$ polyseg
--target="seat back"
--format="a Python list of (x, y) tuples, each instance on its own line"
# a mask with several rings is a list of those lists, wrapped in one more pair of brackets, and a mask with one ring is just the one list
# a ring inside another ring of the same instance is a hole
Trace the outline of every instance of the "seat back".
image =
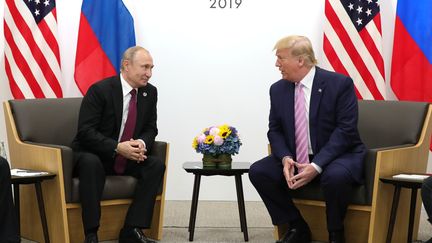
[(424, 102), (390, 101), (382, 101), (360, 100), (359, 103), (359, 118), (358, 127), (361, 138), (368, 149), (381, 148), (405, 145), (412, 145), (417, 143), (423, 127), (426, 114), (428, 110), (428, 103)]
[(71, 146), (73, 140), (77, 130), (79, 111), (82, 99), (83, 98), (63, 98), (61, 99), (38, 99), (10, 100), (9, 102), (19, 136), (22, 142), (27, 142)]

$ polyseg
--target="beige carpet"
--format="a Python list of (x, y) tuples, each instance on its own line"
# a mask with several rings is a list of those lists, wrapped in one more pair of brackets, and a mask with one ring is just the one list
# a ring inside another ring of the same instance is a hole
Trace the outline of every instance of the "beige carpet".
[[(240, 230), (239, 215), (237, 206), (237, 202), (215, 201), (199, 201), (194, 238), (194, 243), (214, 243), (218, 242), (223, 243), (244, 242), (243, 234)], [(187, 243), (189, 238), (188, 227), (191, 201), (167, 201), (165, 210), (164, 219), (163, 240), (159, 242)], [(249, 242), (254, 243), (267, 243), (274, 242), (273, 237), (273, 227), (263, 202), (246, 202), (246, 213), (249, 238)], [(432, 227), (426, 220), (425, 214), (423, 209), (420, 225), (419, 236), (419, 243), (432, 237)], [(115, 243), (118, 241), (106, 241), (103, 243)], [(24, 240), (23, 243), (31, 243), (31, 241)]]

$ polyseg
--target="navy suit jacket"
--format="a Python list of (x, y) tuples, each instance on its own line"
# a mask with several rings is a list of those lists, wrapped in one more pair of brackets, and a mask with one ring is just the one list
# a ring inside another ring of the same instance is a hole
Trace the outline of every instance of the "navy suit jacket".
[[(104, 162), (113, 160), (115, 155), (114, 151), (117, 147), (121, 124), (123, 105), (123, 96), (120, 78), (119, 76), (114, 76), (93, 84), (89, 89), (83, 98), (80, 110), (78, 125), (78, 131), (72, 146), (75, 151), (83, 150), (97, 154)], [(156, 123), (157, 117), (157, 91), (156, 87), (149, 83), (145, 87), (138, 88), (137, 99), (137, 120), (133, 138), (136, 139), (142, 139), (146, 144), (147, 150), (150, 150), (158, 132)]]
[[(329, 163), (341, 163), (351, 174), (357, 182), (361, 182), (363, 175), (363, 161), (366, 151), (364, 144), (360, 140), (357, 127), (358, 115), (358, 107), (357, 100), (352, 79), (343, 75), (327, 71), (317, 67), (312, 87), (309, 111), (309, 123), (311, 144), (314, 155), (313, 162), (319, 166), (324, 170)], [(285, 156), (291, 156), (296, 160), (294, 117), (294, 94), (295, 84), (286, 80), (280, 80), (271, 86), (270, 91), (271, 105), (268, 136), (272, 150), (272, 154), (280, 160)]]

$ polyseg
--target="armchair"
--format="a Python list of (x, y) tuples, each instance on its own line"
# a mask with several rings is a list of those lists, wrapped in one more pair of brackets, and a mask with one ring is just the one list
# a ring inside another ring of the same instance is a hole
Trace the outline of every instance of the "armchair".
[[(3, 102), (11, 163), (13, 167), (48, 171), (58, 175), (54, 179), (43, 183), (44, 196), (48, 226), (51, 242), (80, 242), (84, 239), (78, 189), (79, 179), (73, 177), (73, 164), (71, 144), (76, 133), (79, 111), (82, 98), (63, 98), (61, 99), (40, 99), (12, 100)], [(101, 220), (98, 234), (100, 240), (112, 240), (118, 237), (125, 215), (130, 204), (136, 182), (136, 179), (130, 176), (107, 176), (101, 203)], [(21, 190), (20, 198), (21, 202), (21, 234), (26, 238), (40, 242), (43, 241), (42, 230), (40, 220), (33, 188), (24, 186)], [(151, 228), (146, 232), (149, 237), (160, 240), (162, 236), (163, 216), (165, 196), (166, 176), (166, 171), (155, 203)], [(159, 157), (167, 166), (169, 151), (169, 143), (156, 141), (149, 153)]]
[[(351, 205), (348, 208), (345, 220), (345, 229), (346, 241), (352, 243), (385, 243), (393, 194), (393, 186), (380, 182), (379, 178), (401, 173), (422, 173), (426, 171), (432, 127), (432, 107), (429, 103), (415, 102), (387, 101), (373, 101), (359, 100), (359, 118), (358, 127), (360, 135), (368, 150), (365, 160), (364, 184), (354, 189)], [(293, 192), (294, 202), (311, 228), (313, 240), (328, 241), (324, 196), (318, 184), (310, 184)], [(395, 228), (400, 229), (394, 232), (393, 243), (401, 243), (407, 238), (407, 234), (410, 194), (409, 190), (403, 189), (401, 195)], [(277, 225), (275, 229), (275, 238), (279, 240), (286, 231), (288, 225)], [(417, 204), (414, 229), (417, 233), (419, 221), (419, 216), (421, 204)]]

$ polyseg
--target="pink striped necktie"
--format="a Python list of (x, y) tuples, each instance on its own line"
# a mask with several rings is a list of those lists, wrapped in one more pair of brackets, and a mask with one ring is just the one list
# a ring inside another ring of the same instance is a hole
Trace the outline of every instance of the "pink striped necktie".
[[(303, 86), (300, 82), (295, 84), (295, 115), (294, 113), (295, 121), (295, 131), (296, 153), (296, 158), (298, 163), (309, 163), (308, 150), (308, 126), (306, 114), (306, 105), (305, 98), (303, 90)], [(301, 170), (298, 171), (301, 172)]]
[[(133, 88), (130, 92), (131, 96), (130, 102), (129, 103), (128, 114), (127, 118), (122, 134), (120, 141), (120, 142), (127, 141), (133, 138), (133, 134), (135, 129), (137, 113), (137, 99), (136, 95), (137, 91)], [(123, 174), (126, 167), (127, 162), (126, 158), (119, 154), (115, 157), (114, 169), (117, 174)]]

